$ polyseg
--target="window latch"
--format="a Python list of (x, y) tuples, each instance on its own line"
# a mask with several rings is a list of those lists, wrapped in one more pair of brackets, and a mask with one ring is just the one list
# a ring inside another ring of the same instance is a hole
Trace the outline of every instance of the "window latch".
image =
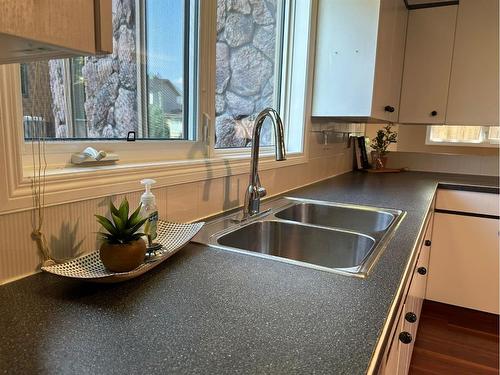
[(134, 131), (129, 131), (127, 134), (127, 139), (126, 137), (127, 142), (132, 142), (136, 141), (136, 132)]

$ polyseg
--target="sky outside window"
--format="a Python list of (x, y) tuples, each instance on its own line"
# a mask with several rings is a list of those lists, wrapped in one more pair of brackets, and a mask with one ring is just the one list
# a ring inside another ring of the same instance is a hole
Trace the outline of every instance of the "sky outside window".
[(147, 0), (146, 5), (147, 74), (149, 95), (148, 100), (148, 135), (152, 138), (168, 138), (181, 139), (185, 138), (184, 109), (184, 41), (185, 0)]
[(148, 0), (146, 4), (147, 52), (148, 50), (147, 65), (148, 76), (152, 76), (156, 75), (163, 79), (169, 79), (176, 87), (179, 91), (183, 92), (184, 58), (184, 0)]

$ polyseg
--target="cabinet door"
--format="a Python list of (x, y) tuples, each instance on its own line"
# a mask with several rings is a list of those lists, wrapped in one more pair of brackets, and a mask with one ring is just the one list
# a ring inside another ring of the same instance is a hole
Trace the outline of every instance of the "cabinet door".
[(72, 56), (112, 52), (112, 0), (3, 0), (0, 15), (0, 63), (10, 63), (28, 61), (38, 59), (61, 58)]
[(446, 123), (450, 124), (481, 125), (499, 125), (499, 0), (460, 0), (458, 14), (449, 93)]
[[(400, 97), (405, 45), (405, 40), (407, 21), (407, 10), (402, 0), (381, 0), (377, 48), (372, 109), (371, 117), (392, 122), (397, 122), (398, 118)], [(386, 110), (386, 107), (392, 107), (394, 110)]]
[(79, 51), (91, 53), (95, 51), (94, 6), (94, 2), (86, 0), (74, 0), (70, 1), (62, 0), (4, 0), (0, 17), (0, 32), (7, 34), (67, 48)]
[(319, 0), (316, 40), (315, 77), (314, 82), (312, 116), (369, 116), (371, 108), (378, 26), (379, 0)]
[(427, 289), (427, 299), (492, 313), (499, 314), (499, 245), (498, 240), (499, 220), (469, 216), (438, 213), (434, 214), (434, 228)]
[(450, 73), (451, 69), (457, 10), (458, 6), (454, 5), (413, 10), (409, 11), (404, 68), (399, 118), (399, 122), (406, 123), (444, 124), (448, 94)]

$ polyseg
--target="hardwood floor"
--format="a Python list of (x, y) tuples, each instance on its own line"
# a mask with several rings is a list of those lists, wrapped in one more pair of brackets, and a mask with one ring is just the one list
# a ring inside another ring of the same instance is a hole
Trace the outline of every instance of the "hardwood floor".
[(499, 374), (499, 317), (496, 315), (425, 300), (423, 307), (409, 372), (412, 375), (434, 374), (445, 375), (449, 374), (462, 375)]

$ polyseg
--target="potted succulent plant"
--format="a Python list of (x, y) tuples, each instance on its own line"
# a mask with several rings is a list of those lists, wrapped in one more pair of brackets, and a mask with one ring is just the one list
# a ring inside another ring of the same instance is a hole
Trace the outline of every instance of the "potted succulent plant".
[(139, 213), (141, 205), (129, 216), (129, 203), (125, 198), (117, 209), (111, 201), (110, 208), (111, 220), (101, 215), (95, 215), (98, 221), (107, 232), (98, 232), (102, 239), (102, 243), (99, 252), (100, 258), (106, 268), (114, 272), (127, 272), (136, 268), (144, 262), (146, 251), (146, 246), (145, 242), (141, 237), (145, 235), (139, 231), (147, 219), (141, 217)]
[(397, 138), (397, 132), (392, 131), (392, 125), (388, 124), (382, 129), (378, 129), (376, 136), (372, 139), (369, 146), (373, 149), (372, 154), (372, 161), (376, 169), (385, 169), (387, 162), (387, 149), (390, 144), (396, 142)]

